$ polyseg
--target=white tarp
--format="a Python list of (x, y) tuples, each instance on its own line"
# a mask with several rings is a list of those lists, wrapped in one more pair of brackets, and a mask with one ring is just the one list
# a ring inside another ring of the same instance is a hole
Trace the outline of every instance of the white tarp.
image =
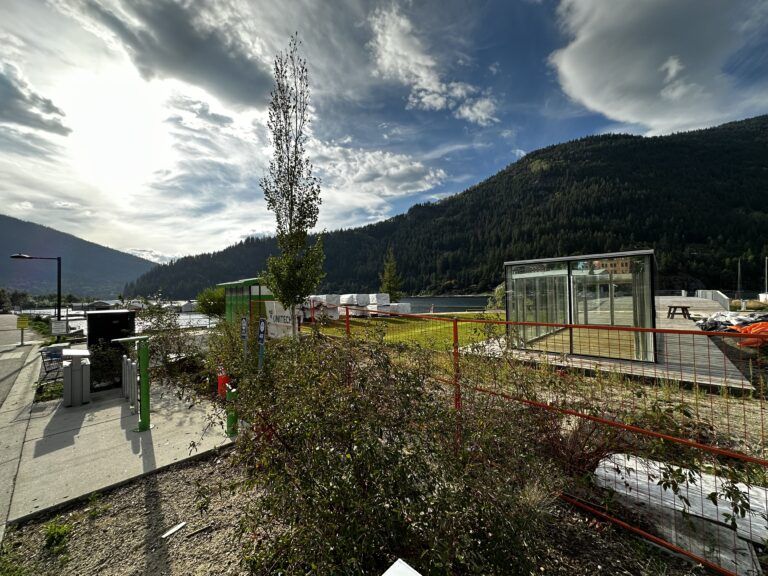
[(361, 294), (344, 294), (340, 296), (340, 305), (357, 306), (363, 307), (368, 305), (370, 302), (368, 294)]
[(376, 293), (372, 294), (369, 294), (369, 305), (390, 305), (390, 298), (389, 294), (385, 293)]
[(389, 309), (390, 313), (411, 314), (411, 303), (391, 303)]
[(390, 305), (372, 304), (366, 305), (366, 309), (371, 316), (376, 316), (380, 313), (386, 313), (390, 311)]

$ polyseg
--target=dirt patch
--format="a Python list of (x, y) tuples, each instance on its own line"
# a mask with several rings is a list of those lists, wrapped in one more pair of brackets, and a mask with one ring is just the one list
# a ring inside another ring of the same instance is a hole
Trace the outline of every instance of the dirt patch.
[[(0, 555), (0, 574), (19, 576), (46, 575), (69, 576), (207, 575), (211, 574), (238, 575), (248, 573), (240, 566), (238, 517), (251, 495), (227, 489), (226, 482), (241, 479), (240, 472), (232, 466), (232, 449), (226, 449), (217, 454), (175, 466), (23, 525), (8, 529)], [(563, 576), (603, 574), (681, 576), (701, 573), (688, 563), (659, 550), (610, 525), (566, 507), (559, 507), (554, 510), (557, 529), (551, 533), (546, 552), (539, 563), (539, 574)], [(185, 526), (166, 539), (161, 535), (181, 522), (186, 522)], [(65, 533), (63, 545), (59, 540), (51, 547), (51, 536)]]

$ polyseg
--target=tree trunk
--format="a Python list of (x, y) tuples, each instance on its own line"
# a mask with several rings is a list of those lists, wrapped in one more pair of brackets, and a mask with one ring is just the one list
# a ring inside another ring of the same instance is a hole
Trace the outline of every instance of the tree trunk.
[(297, 334), (296, 317), (295, 312), (296, 306), (292, 304), (290, 308), (291, 320), (292, 332), (292, 336), (295, 340), (297, 338)]

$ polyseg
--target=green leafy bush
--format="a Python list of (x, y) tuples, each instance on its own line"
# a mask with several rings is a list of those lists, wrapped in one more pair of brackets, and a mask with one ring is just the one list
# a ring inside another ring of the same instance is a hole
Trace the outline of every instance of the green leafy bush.
[(240, 416), (251, 424), (238, 439), (240, 460), (248, 473), (247, 487), (256, 494), (242, 520), (245, 561), (253, 573), (379, 574), (399, 556), (424, 574), (528, 574), (549, 520), (548, 508), (560, 482), (554, 466), (536, 454), (537, 422), (528, 409), (489, 395), (466, 395), (460, 421), (455, 416), (452, 393), (434, 381), (431, 355), (416, 350), (401, 354), (378, 341), (330, 340), (316, 335), (296, 341), (270, 342), (264, 374), (242, 373)]

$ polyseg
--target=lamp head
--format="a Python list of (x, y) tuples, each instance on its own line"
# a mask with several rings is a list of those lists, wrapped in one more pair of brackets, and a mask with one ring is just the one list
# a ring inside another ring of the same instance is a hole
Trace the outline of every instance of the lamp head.
[(12, 259), (29, 259), (31, 258), (29, 255), (20, 253), (15, 253), (17, 254), (13, 254), (9, 257)]

